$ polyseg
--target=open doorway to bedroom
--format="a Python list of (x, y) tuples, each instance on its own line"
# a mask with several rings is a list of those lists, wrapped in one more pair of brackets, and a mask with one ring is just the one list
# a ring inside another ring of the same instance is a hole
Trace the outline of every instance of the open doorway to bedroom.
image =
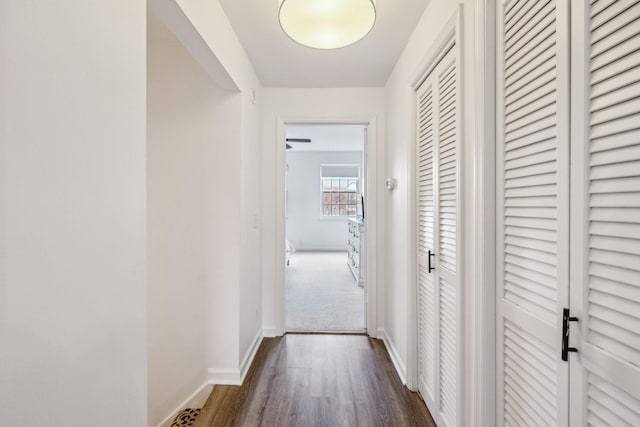
[(286, 251), (285, 286), (285, 330), (291, 332), (366, 332), (366, 286), (364, 262), (366, 250), (365, 215), (364, 209), (366, 160), (365, 149), (367, 126), (346, 124), (287, 124), (285, 130), (287, 148), (285, 156), (285, 221)]

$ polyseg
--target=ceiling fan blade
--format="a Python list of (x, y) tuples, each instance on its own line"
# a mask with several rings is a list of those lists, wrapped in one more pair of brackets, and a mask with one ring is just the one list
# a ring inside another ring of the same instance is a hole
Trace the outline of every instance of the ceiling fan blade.
[(311, 139), (307, 138), (286, 138), (286, 141), (289, 142), (294, 142), (307, 143), (311, 143)]

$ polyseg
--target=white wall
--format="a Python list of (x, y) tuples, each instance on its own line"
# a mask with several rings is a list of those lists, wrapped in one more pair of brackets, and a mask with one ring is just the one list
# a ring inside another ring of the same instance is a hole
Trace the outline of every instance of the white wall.
[[(234, 231), (239, 229), (240, 183), (238, 179), (228, 179), (239, 175), (239, 144), (227, 144), (237, 133), (240, 120), (240, 100), (238, 95), (220, 90), (210, 77), (175, 38), (166, 37), (161, 40), (150, 40), (148, 47), (147, 138), (148, 294), (148, 342), (149, 426), (157, 426), (207, 381), (207, 346), (208, 334), (207, 313), (212, 310), (223, 311), (229, 296), (215, 300), (212, 295), (221, 283), (238, 282), (237, 237)], [(227, 352), (234, 359), (217, 363), (237, 364), (237, 353)], [(239, 328), (226, 324), (236, 336)], [(150, 20), (158, 20), (151, 13)]]
[(39, 2), (0, 0), (0, 215), (0, 424), (10, 426), (146, 426), (146, 401), (145, 188), (145, 114), (146, 2), (142, 0), (91, 1)]
[(347, 251), (347, 218), (327, 218), (322, 216), (322, 209), (320, 181), (320, 170), (322, 164), (345, 164), (362, 166), (362, 152), (346, 151), (286, 151), (286, 162), (288, 166), (288, 202), (288, 215), (286, 223), (286, 235), (297, 250), (334, 250)]
[[(260, 137), (261, 85), (244, 50), (217, 0), (151, 0), (154, 8), (169, 27), (183, 36), (188, 33), (182, 25), (187, 24), (194, 27), (197, 38), (192, 36), (180, 38), (194, 57), (209, 73), (214, 80), (234, 89), (229, 96), (229, 102), (236, 113), (223, 129), (230, 129), (217, 134), (217, 139), (225, 139), (224, 151), (217, 160), (225, 164), (215, 185), (236, 189), (235, 193), (226, 200), (217, 201), (219, 230), (208, 232), (207, 238), (210, 243), (210, 278), (213, 285), (208, 288), (207, 299), (213, 306), (207, 312), (207, 362), (210, 382), (239, 381), (240, 371), (250, 362), (249, 353), (261, 335), (260, 231), (261, 223), (261, 150)], [(212, 64), (218, 64), (225, 69), (219, 71)], [(181, 21), (175, 14), (186, 17)]]
[[(260, 239), (261, 213), (261, 146), (260, 142), (261, 98), (261, 84), (242, 46), (218, 1), (204, 0), (182, 0), (178, 2), (187, 16), (223, 65), (238, 87), (241, 106), (240, 126), (237, 133), (230, 138), (228, 143), (240, 144), (239, 182), (241, 186), (241, 207), (238, 212), (241, 226), (236, 238), (240, 246), (236, 261), (240, 275), (236, 298), (232, 305), (237, 312), (239, 332), (236, 336), (239, 361), (234, 364), (233, 369), (238, 368), (247, 357), (256, 336), (261, 333)], [(228, 354), (229, 350), (221, 341), (214, 339), (211, 343), (211, 352), (216, 356), (211, 359), (210, 366), (215, 369), (219, 367), (218, 360)], [(211, 313), (210, 322), (227, 331), (230, 317), (219, 313)], [(224, 292), (231, 282), (220, 282), (220, 291)]]
[[(413, 137), (414, 109), (411, 82), (416, 78), (426, 60), (426, 55), (434, 48), (433, 44), (439, 37), (448, 21), (454, 16), (459, 2), (447, 0), (430, 0), (426, 9), (385, 86), (385, 96), (387, 113), (386, 136), (386, 169), (389, 176), (397, 178), (397, 190), (390, 193), (386, 210), (386, 226), (387, 258), (385, 264), (386, 277), (385, 310), (385, 328), (388, 340), (397, 351), (403, 368), (410, 369), (411, 358), (415, 359), (414, 349), (409, 346), (407, 331), (411, 330), (407, 314), (410, 302), (415, 301), (415, 295), (409, 293), (409, 289), (416, 289), (411, 285), (408, 264), (408, 240), (413, 230), (408, 230), (409, 209), (408, 178), (409, 164), (415, 161), (414, 153), (410, 152), (410, 142)], [(464, 56), (462, 60), (464, 69), (463, 82), (463, 151), (465, 155), (461, 169), (462, 185), (465, 190), (464, 205), (459, 211), (465, 214), (464, 232), (465, 236), (464, 293), (462, 297), (465, 333), (464, 340), (465, 344), (464, 389), (465, 414), (472, 414), (473, 372), (472, 328), (474, 316), (473, 293), (473, 264), (474, 232), (473, 227), (474, 203), (473, 160), (475, 120), (474, 99), (474, 76), (475, 72), (474, 40), (474, 1), (465, 0), (463, 15), (464, 19), (463, 34)], [(474, 422), (471, 417), (462, 423), (470, 425)]]
[[(385, 109), (383, 88), (311, 88), (307, 89), (287, 88), (264, 88), (263, 93), (262, 124), (262, 265), (262, 286), (263, 326), (266, 334), (271, 335), (281, 333), (284, 326), (283, 310), (279, 305), (277, 292), (279, 280), (281, 286), (284, 279), (284, 265), (279, 265), (276, 253), (281, 250), (284, 258), (284, 241), (280, 242), (278, 234), (280, 223), (284, 229), (284, 197), (282, 206), (278, 206), (278, 186), (284, 191), (284, 173), (278, 177), (277, 168), (279, 160), (284, 164), (284, 143), (277, 138), (278, 120), (312, 119), (321, 120), (342, 119), (347, 118), (376, 119), (377, 131), (376, 139), (378, 152), (371, 152), (368, 160), (375, 164), (378, 171), (377, 185), (371, 184), (368, 193), (369, 199), (377, 208), (377, 224), (371, 224), (372, 230), (368, 232), (370, 247), (378, 247), (375, 264), (377, 273), (374, 278), (369, 278), (369, 283), (377, 289), (382, 287), (382, 283), (375, 284), (378, 277), (383, 277), (383, 252), (384, 244), (382, 235), (373, 237), (374, 228), (380, 230), (383, 225), (381, 212), (384, 212), (384, 182), (383, 169), (384, 119)], [(383, 309), (379, 305), (377, 322), (381, 322)], [(277, 212), (283, 213), (281, 219)]]

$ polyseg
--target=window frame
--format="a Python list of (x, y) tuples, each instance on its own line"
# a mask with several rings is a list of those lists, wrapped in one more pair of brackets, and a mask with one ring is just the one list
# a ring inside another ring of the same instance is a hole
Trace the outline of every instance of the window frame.
[[(320, 189), (319, 202), (320, 218), (324, 220), (338, 220), (358, 217), (358, 208), (361, 183), (361, 165), (357, 164), (323, 164), (320, 166), (319, 181), (319, 191)], [(355, 206), (355, 212), (352, 216), (347, 214), (343, 215), (326, 214), (324, 209), (327, 204), (324, 202), (325, 188), (324, 184), (326, 180), (348, 180), (355, 181), (356, 186), (355, 191), (341, 191), (340, 186), (336, 192), (332, 184), (330, 194), (347, 194), (351, 193), (355, 194), (355, 199), (353, 203), (348, 202), (344, 204), (339, 202), (335, 205), (331, 201), (330, 206), (343, 206)], [(324, 168), (338, 168), (353, 169), (357, 170), (357, 176), (324, 176)]]

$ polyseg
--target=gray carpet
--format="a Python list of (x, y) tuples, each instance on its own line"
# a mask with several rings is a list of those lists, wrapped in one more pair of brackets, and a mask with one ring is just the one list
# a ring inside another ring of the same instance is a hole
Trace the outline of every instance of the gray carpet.
[(364, 290), (358, 286), (352, 274), (347, 265), (347, 252), (322, 252), (298, 251), (291, 254), (290, 265), (286, 267), (286, 307), (285, 322), (287, 331), (365, 331), (365, 311)]

